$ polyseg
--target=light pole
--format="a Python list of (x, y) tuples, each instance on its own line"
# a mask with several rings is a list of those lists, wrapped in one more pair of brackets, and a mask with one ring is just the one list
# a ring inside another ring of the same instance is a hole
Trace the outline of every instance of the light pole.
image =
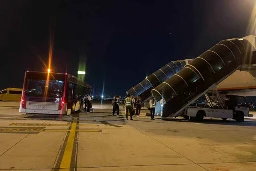
[(86, 73), (85, 71), (78, 71), (78, 79), (84, 82), (84, 78)]

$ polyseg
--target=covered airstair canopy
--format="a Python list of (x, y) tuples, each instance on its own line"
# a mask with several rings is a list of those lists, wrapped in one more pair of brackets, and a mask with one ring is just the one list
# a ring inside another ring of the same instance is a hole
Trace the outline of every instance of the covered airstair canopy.
[(141, 96), (142, 99), (147, 99), (150, 95), (151, 97), (151, 93), (150, 93), (152, 89), (171, 77), (172, 76), (178, 72), (185, 66), (187, 62), (192, 60), (188, 59), (186, 60), (181, 60), (173, 61), (167, 64), (161, 68), (145, 78), (145, 79), (136, 85), (129, 89), (126, 93), (135, 96)]
[(222, 81), (238, 69), (244, 65), (248, 66), (249, 65), (256, 64), (255, 51), (255, 36), (251, 35), (243, 38), (238, 38), (223, 40), (196, 58), (190, 63), (185, 65), (179, 72), (156, 87), (152, 89), (151, 93), (156, 100), (159, 101), (162, 99), (165, 103), (163, 110), (163, 116), (175, 116), (179, 114), (182, 110), (201, 96), (213, 85), (216, 85)]

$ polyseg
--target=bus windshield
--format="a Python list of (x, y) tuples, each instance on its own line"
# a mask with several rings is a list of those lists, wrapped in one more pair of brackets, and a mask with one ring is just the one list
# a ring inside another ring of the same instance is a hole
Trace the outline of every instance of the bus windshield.
[(27, 79), (27, 85), (25, 91), (25, 95), (31, 97), (43, 97), (45, 93), (45, 90), (47, 90), (47, 97), (57, 98), (61, 98), (63, 94), (64, 81), (62, 80), (49, 80), (48, 89), (46, 83), (47, 82), (46, 80), (36, 79)]

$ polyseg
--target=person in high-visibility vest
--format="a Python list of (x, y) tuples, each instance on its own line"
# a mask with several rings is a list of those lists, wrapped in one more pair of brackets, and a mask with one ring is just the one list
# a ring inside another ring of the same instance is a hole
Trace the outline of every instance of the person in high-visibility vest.
[(130, 114), (130, 120), (134, 120), (132, 118), (134, 111), (133, 107), (131, 106), (133, 106), (131, 96), (130, 98), (130, 94), (129, 93), (125, 99), (126, 114), (126, 118), (128, 121), (128, 110)]

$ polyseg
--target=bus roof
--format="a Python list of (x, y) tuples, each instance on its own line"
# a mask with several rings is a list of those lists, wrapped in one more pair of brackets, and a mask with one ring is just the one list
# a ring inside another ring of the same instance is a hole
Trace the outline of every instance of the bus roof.
[(9, 90), (18, 91), (22, 91), (24, 89), (20, 88), (16, 88), (8, 87), (10, 88), (5, 88), (5, 90)]
[[(80, 80), (76, 77), (70, 74), (66, 73), (55, 73), (51, 72), (49, 73), (53, 75), (57, 76), (55, 75), (63, 76), (68, 75), (68, 81), (79, 85), (84, 86), (91, 89), (91, 86), (87, 83), (84, 82)], [(36, 76), (34, 75), (43, 75), (48, 74), (48, 72), (32, 71), (26, 71), (26, 75), (32, 76), (32, 75)]]

